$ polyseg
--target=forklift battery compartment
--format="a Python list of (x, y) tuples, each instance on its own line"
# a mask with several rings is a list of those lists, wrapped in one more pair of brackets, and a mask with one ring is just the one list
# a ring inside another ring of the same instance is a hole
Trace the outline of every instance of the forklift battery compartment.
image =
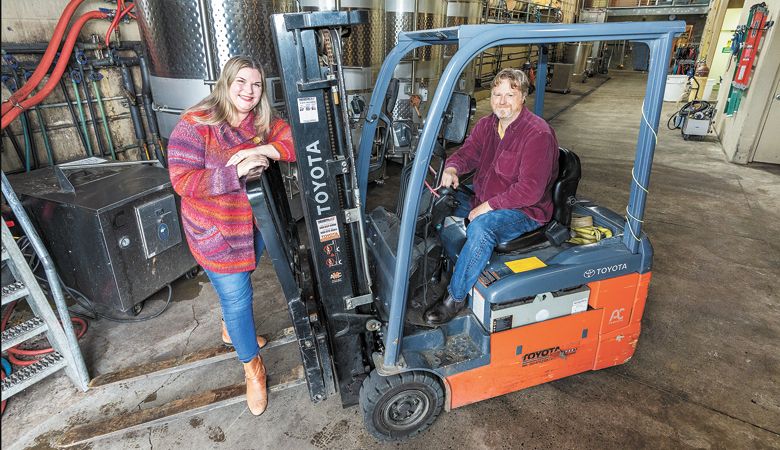
[(574, 290), (541, 293), (536, 296), (517, 300), (507, 304), (486, 304), (485, 300), (478, 290), (474, 289), (471, 298), (472, 311), (486, 330), (492, 333), (571, 314), (587, 311), (590, 289), (586, 286), (582, 286)]

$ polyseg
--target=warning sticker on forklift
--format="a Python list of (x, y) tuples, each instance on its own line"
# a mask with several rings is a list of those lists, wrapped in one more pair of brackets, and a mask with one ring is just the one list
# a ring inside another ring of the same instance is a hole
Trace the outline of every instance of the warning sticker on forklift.
[(340, 234), (337, 220), (336, 216), (331, 216), (320, 219), (316, 221), (320, 240), (320, 242), (325, 242), (336, 239), (340, 239)]
[(515, 273), (518, 273), (533, 270), (539, 268), (546, 267), (546, 264), (538, 258), (534, 256), (534, 257), (525, 258), (511, 261), (505, 263), (506, 266)]
[(297, 99), (300, 123), (311, 123), (319, 121), (318, 111), (316, 97), (303, 97)]
[(573, 314), (586, 311), (587, 309), (588, 303), (588, 299), (587, 297), (575, 300), (572, 304), (571, 310), (571, 314)]

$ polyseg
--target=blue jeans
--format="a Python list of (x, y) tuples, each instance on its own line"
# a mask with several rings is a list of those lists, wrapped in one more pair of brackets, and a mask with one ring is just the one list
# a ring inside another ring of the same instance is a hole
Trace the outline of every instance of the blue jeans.
[[(253, 289), (251, 281), (251, 271), (236, 273), (218, 273), (204, 269), (212, 284), (219, 298), (224, 322), (233, 345), (240, 361), (246, 363), (252, 360), (259, 352), (257, 341), (252, 305), (253, 295)], [(264, 241), (259, 231), (255, 230), (255, 245), (256, 261), (258, 263), (264, 249)]]
[[(457, 301), (462, 301), (475, 284), (480, 274), (490, 260), (493, 250), (498, 243), (505, 242), (516, 238), (525, 233), (539, 228), (541, 225), (521, 211), (512, 209), (499, 209), (482, 214), (469, 224), (466, 229), (467, 239), (459, 254), (448, 289), (450, 295)], [(467, 217), (470, 210), (468, 196), (460, 191), (456, 191), (455, 197), (461, 203), (453, 214), (459, 217)]]

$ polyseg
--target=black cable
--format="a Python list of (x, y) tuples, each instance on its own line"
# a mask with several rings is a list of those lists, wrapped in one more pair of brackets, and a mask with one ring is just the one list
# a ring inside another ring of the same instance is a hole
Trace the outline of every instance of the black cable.
[[(170, 305), (172, 298), (172, 287), (170, 283), (164, 286), (168, 288), (168, 297), (164, 306), (160, 311), (145, 317), (127, 318), (120, 318), (98, 312), (93, 303), (86, 295), (72, 287), (67, 286), (57, 273), (58, 281), (65, 292), (75, 301), (77, 305), (86, 310), (87, 314), (76, 311), (70, 311), (73, 313), (92, 320), (99, 319), (105, 319), (109, 321), (121, 323), (134, 323), (146, 321), (157, 317), (167, 310)], [(34, 252), (24, 253), (31, 244), (26, 236), (22, 236), (17, 241), (20, 250), (27, 260), (35, 277), (43, 289), (50, 292), (48, 279), (35, 274), (40, 265), (40, 261)]]
[(170, 305), (172, 299), (172, 295), (173, 291), (170, 283), (164, 286), (168, 288), (168, 297), (165, 304), (161, 310), (151, 315), (146, 317), (128, 318), (119, 318), (98, 313), (98, 317), (114, 322), (121, 323), (135, 323), (142, 322), (153, 319), (158, 317), (166, 311)]
[(675, 118), (681, 115), (692, 115), (696, 113), (705, 111), (711, 107), (711, 105), (708, 101), (700, 100), (694, 100), (689, 102), (688, 102), (681, 108), (671, 116), (667, 122), (667, 128), (671, 130), (679, 129), (681, 126), (671, 126), (672, 122), (676, 122)]

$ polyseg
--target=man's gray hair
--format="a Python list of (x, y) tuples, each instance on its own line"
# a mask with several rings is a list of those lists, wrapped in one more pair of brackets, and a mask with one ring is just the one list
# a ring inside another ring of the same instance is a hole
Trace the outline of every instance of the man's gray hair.
[(498, 73), (492, 81), (491, 88), (498, 86), (501, 82), (505, 80), (509, 81), (510, 85), (513, 89), (518, 89), (524, 96), (528, 96), (530, 82), (527, 75), (522, 70), (510, 68), (505, 68)]

